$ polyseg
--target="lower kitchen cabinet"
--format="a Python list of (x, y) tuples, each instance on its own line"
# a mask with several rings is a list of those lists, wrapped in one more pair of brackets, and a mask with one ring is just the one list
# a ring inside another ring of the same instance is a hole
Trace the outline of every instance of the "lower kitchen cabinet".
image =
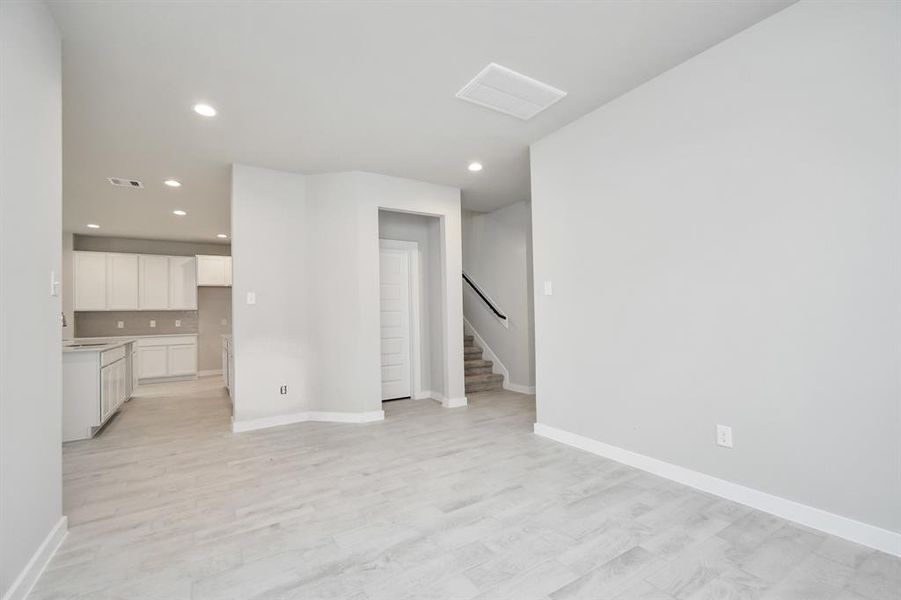
[(145, 337), (137, 339), (137, 368), (138, 378), (141, 383), (148, 383), (158, 379), (197, 377), (197, 339), (196, 335)]

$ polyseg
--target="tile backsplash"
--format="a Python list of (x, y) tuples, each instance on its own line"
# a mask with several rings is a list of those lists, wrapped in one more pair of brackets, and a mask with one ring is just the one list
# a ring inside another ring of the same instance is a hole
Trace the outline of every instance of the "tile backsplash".
[[(188, 311), (115, 311), (75, 312), (75, 337), (97, 337), (139, 335), (178, 334), (180, 333), (189, 334), (198, 333), (198, 311), (193, 309)], [(118, 328), (118, 321), (123, 322), (123, 328)], [(150, 321), (155, 321), (155, 327), (150, 326)], [(180, 326), (176, 328), (176, 321), (180, 321)]]

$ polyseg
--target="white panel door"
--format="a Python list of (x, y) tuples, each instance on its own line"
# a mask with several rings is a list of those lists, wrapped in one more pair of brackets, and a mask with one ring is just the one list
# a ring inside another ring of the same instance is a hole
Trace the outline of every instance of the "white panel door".
[(107, 301), (109, 310), (137, 310), (139, 305), (138, 298), (138, 256), (134, 254), (111, 253), (107, 255)]
[(411, 396), (410, 282), (410, 263), (407, 251), (389, 248), (380, 248), (380, 293), (382, 400), (407, 397)]
[(197, 310), (197, 270), (195, 257), (168, 257), (169, 263), (169, 309)]
[(167, 370), (169, 376), (191, 375), (197, 373), (197, 344), (189, 345), (176, 345), (168, 346), (168, 365)]
[(139, 255), (139, 306), (141, 310), (165, 310), (169, 308), (169, 256)]
[(167, 346), (150, 346), (139, 348), (137, 352), (138, 374), (140, 379), (163, 377), (168, 376), (168, 371)]
[(95, 311), (107, 309), (107, 261), (105, 253), (93, 252), (77, 252), (73, 253), (74, 269), (74, 311)]

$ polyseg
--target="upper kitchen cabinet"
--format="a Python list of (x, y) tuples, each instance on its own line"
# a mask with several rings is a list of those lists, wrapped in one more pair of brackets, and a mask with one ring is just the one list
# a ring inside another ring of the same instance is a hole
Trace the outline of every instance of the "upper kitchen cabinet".
[(226, 256), (198, 255), (196, 258), (197, 272), (197, 286), (232, 286), (232, 256)]
[(73, 255), (74, 287), (74, 311), (139, 310), (197, 310), (197, 274), (196, 259), (192, 256), (167, 256), (75, 251)]
[(197, 280), (196, 261), (194, 257), (168, 257), (169, 277), (168, 300), (168, 309), (174, 309), (197, 310)]
[(165, 310), (169, 309), (170, 264), (169, 266), (169, 256), (139, 255), (139, 310)]
[(107, 310), (107, 254), (100, 252), (73, 252), (74, 268), (74, 311), (98, 311)]
[(106, 255), (107, 261), (107, 309), (112, 310), (135, 310), (139, 309), (138, 276), (139, 270), (137, 254), (110, 253)]

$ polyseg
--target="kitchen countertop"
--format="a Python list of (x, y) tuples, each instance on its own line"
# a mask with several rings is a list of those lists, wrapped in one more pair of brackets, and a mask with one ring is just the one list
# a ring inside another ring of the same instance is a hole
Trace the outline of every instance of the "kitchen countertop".
[(62, 353), (87, 352), (102, 352), (114, 349), (136, 341), (136, 338), (123, 336), (116, 338), (80, 338), (69, 340), (63, 340), (62, 345)]
[[(140, 338), (155, 338), (197, 336), (197, 333), (186, 333), (182, 334), (165, 334), (151, 335), (92, 337), (67, 339), (62, 341), (63, 348), (62, 349), (64, 353), (75, 352), (101, 352), (119, 347), (123, 345), (137, 341)], [(79, 347), (78, 344), (90, 344)]]

